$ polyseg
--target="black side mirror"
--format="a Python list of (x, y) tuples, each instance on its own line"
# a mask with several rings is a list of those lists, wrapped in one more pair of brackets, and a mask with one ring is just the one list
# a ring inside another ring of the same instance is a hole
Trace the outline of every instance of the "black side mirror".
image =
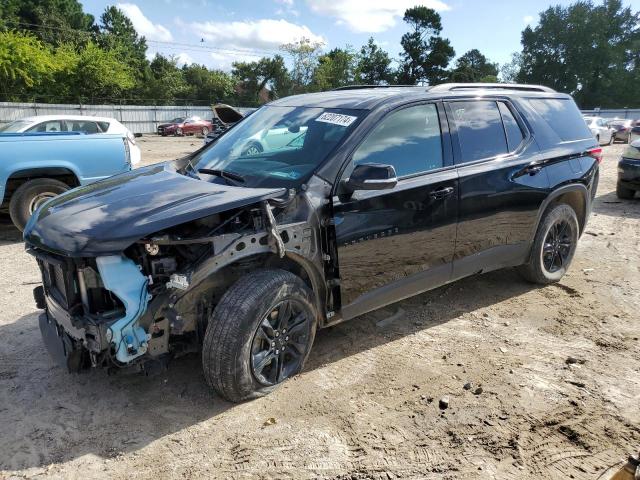
[(352, 192), (358, 190), (382, 190), (394, 188), (398, 182), (395, 169), (392, 165), (372, 164), (363, 164), (355, 167), (349, 179), (345, 183), (346, 187)]

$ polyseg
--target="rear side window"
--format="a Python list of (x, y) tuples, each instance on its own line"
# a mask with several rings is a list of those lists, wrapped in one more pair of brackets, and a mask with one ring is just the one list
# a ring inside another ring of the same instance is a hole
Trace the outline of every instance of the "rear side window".
[(443, 154), (441, 133), (438, 114), (436, 106), (432, 104), (425, 104), (406, 108), (390, 114), (381, 121), (355, 152), (353, 158), (354, 165), (365, 164), (378, 164), (393, 165), (398, 177), (421, 173), (443, 167)]
[(498, 102), (498, 105), (504, 126), (504, 128), (507, 138), (508, 148), (510, 152), (515, 151), (524, 139), (524, 135), (511, 110), (504, 102)]
[(453, 102), (450, 104), (457, 130), (463, 163), (490, 158), (508, 153), (509, 149), (507, 143), (501, 115), (496, 101), (474, 101)]
[[(570, 141), (590, 139), (592, 136), (580, 112), (574, 102), (569, 99), (529, 99), (530, 104), (534, 109), (553, 130), (559, 136), (562, 141)], [(591, 121), (587, 120), (588, 124)]]
[(97, 122), (98, 125), (100, 130), (102, 133), (106, 133), (108, 130), (110, 125), (109, 122)]

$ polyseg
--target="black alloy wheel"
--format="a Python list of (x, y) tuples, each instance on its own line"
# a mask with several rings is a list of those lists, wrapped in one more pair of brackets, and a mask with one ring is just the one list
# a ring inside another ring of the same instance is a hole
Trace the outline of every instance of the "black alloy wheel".
[(299, 371), (303, 362), (311, 336), (312, 323), (302, 305), (294, 299), (286, 299), (271, 309), (258, 326), (252, 342), (251, 353), (251, 364), (252, 372), (257, 381), (266, 386), (271, 386), (282, 382)]
[(545, 269), (550, 273), (554, 273), (565, 267), (568, 263), (573, 250), (573, 240), (574, 236), (572, 230), (572, 226), (564, 219), (553, 224), (546, 235), (542, 251), (542, 261)]

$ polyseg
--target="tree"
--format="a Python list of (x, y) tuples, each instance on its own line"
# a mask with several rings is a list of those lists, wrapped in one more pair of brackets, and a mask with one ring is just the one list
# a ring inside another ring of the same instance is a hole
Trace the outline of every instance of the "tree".
[(233, 77), (229, 74), (220, 70), (210, 70), (204, 65), (191, 64), (182, 66), (182, 71), (184, 79), (188, 86), (185, 98), (200, 103), (216, 103), (222, 101), (227, 101), (234, 93), (235, 83)]
[(514, 52), (511, 57), (511, 60), (507, 63), (502, 65), (500, 72), (500, 77), (503, 82), (508, 83), (518, 83), (521, 71), (523, 67), (523, 63), (522, 54), (518, 52)]
[(460, 57), (456, 62), (455, 68), (451, 72), (450, 77), (452, 81), (463, 83), (492, 82), (496, 82), (498, 74), (498, 65), (494, 63), (489, 62), (487, 58), (477, 49), (472, 49)]
[(160, 54), (156, 54), (149, 67), (150, 73), (147, 83), (145, 98), (149, 98), (154, 99), (157, 104), (171, 104), (178, 98), (183, 98), (188, 90), (188, 86), (184, 79), (183, 73), (177, 65), (177, 59), (173, 57), (168, 58)]
[(543, 84), (564, 92), (571, 93), (582, 108), (591, 108), (604, 105), (610, 108), (638, 105), (640, 97), (640, 20), (637, 13), (633, 13), (629, 7), (623, 7), (621, 0), (604, 0), (600, 6), (587, 1), (580, 1), (567, 7), (557, 6), (549, 8), (540, 15), (540, 21), (535, 28), (527, 27), (522, 34), (522, 68), (518, 77), (520, 81)]
[(2, 101), (9, 101), (14, 100), (19, 101), (24, 100), (21, 96), (47, 81), (51, 81), (55, 73), (61, 69), (51, 49), (30, 33), (11, 31), (0, 31), (0, 87), (2, 91)]
[(358, 57), (358, 61), (356, 69), (356, 83), (367, 85), (377, 85), (390, 83), (392, 76), (390, 67), (391, 61), (387, 52), (378, 47), (375, 43), (373, 37), (370, 37), (366, 45), (362, 46)]
[(343, 49), (339, 48), (334, 48), (326, 54), (319, 56), (318, 63), (313, 75), (313, 82), (314, 90), (321, 91), (329, 90), (355, 83), (355, 75), (357, 56), (350, 46)]
[(75, 45), (84, 43), (91, 39), (96, 32), (93, 15), (84, 13), (81, 3), (76, 0), (1, 0), (0, 5), (0, 26), (28, 31), (45, 43), (56, 46), (71, 43)]
[(398, 83), (412, 85), (427, 82), (432, 85), (443, 82), (447, 77), (446, 69), (451, 59), (456, 55), (448, 39), (444, 39), (440, 35), (442, 28), (440, 15), (434, 10), (423, 6), (418, 6), (406, 10), (403, 20), (410, 26), (411, 31), (402, 36), (401, 43), (403, 50), (397, 76)]
[(233, 67), (232, 74), (238, 83), (237, 89), (240, 102), (247, 105), (257, 105), (261, 103), (260, 94), (268, 87), (270, 99), (286, 96), (290, 86), (290, 79), (282, 56), (277, 55), (272, 58), (265, 57), (256, 62), (234, 62)]
[(100, 19), (98, 42), (103, 49), (110, 51), (116, 51), (126, 63), (135, 69), (139, 69), (143, 67), (147, 64), (146, 55), (147, 48), (146, 39), (138, 35), (131, 21), (121, 10), (113, 6), (106, 8)]
[(309, 90), (318, 61), (319, 53), (322, 46), (321, 42), (316, 42), (304, 37), (298, 41), (282, 45), (281, 49), (292, 57), (292, 61), (293, 65), (290, 73), (292, 84), (292, 93), (303, 93)]

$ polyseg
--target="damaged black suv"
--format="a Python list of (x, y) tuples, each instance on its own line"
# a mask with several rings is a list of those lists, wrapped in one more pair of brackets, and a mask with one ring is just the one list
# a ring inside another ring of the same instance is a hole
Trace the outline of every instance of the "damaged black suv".
[(89, 367), (149, 369), (183, 353), (201, 351), (205, 379), (220, 395), (235, 402), (265, 394), (302, 370), (317, 331), (466, 276), (506, 267), (517, 267), (526, 279), (542, 284), (558, 281), (568, 269), (595, 196), (601, 152), (571, 98), (543, 87), (519, 85), (447, 85), (432, 87), (355, 88), (283, 98), (261, 108), (211, 144), (182, 160), (145, 167), (73, 190), (49, 201), (34, 214), (24, 231), (28, 251), (37, 258), (44, 284), (33, 292), (41, 309), (40, 326), (46, 347), (57, 361), (73, 372)]

